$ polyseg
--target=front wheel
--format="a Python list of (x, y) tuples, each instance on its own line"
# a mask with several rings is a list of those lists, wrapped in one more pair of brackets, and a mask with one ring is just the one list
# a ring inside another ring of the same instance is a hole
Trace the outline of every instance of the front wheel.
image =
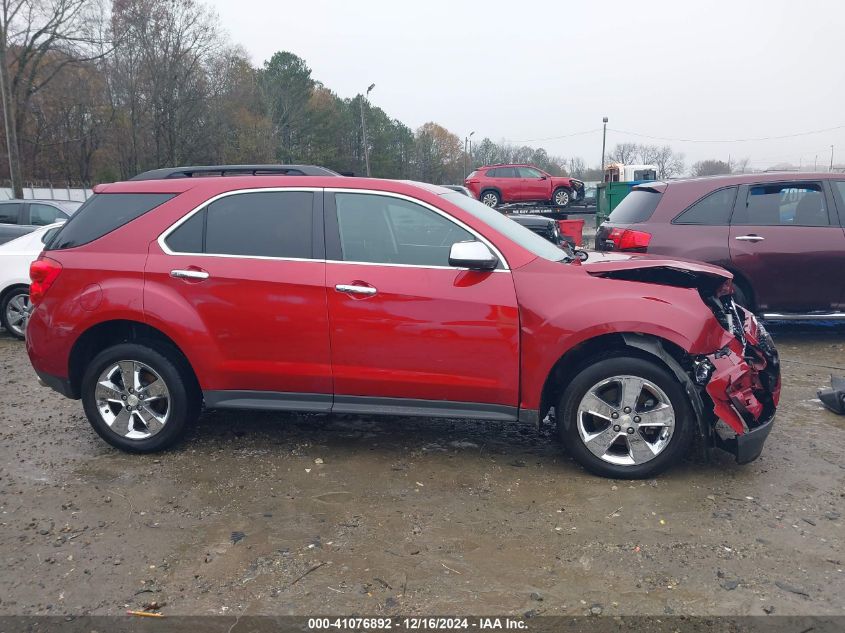
[(638, 357), (621, 355), (607, 358), (586, 366), (576, 375), (563, 394), (558, 410), (564, 414), (557, 419), (561, 437), (575, 459), (588, 470), (598, 475), (623, 479), (634, 479), (654, 476), (678, 462), (688, 449), (693, 436), (695, 417), (682, 386), (670, 372), (655, 362)]
[(143, 345), (126, 343), (105, 349), (92, 360), (84, 374), (81, 386), (83, 406), (87, 417), (95, 431), (109, 444), (129, 452), (146, 453), (162, 450), (176, 443), (190, 424), (197, 418), (200, 408), (200, 396), (191, 376), (175, 354)]
[(562, 207), (566, 207), (570, 204), (572, 199), (571, 194), (569, 190), (564, 188), (558, 188), (554, 193), (552, 199), (554, 206)]

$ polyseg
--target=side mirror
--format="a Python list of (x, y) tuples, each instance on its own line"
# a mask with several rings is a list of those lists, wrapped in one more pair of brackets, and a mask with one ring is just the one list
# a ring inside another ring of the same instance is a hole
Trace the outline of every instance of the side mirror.
[(490, 250), (486, 245), (478, 241), (455, 242), (451, 247), (449, 257), (449, 262), (450, 266), (468, 268), (474, 270), (481, 270), (485, 271), (494, 270), (498, 264), (498, 259)]
[(548, 178), (544, 175), (543, 175), (538, 179), (542, 180), (546, 180)]

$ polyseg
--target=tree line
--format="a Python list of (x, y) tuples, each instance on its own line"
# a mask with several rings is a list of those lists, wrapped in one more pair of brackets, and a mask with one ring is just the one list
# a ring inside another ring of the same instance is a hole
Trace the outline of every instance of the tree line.
[[(364, 126), (372, 176), (388, 178), (410, 178), (436, 183), (460, 183), (473, 166), (510, 162), (531, 163), (555, 175), (569, 174), (587, 180), (601, 180), (600, 167), (589, 168), (582, 159), (551, 155), (546, 149), (476, 138), (467, 156), (464, 139), (433, 121), (414, 129), (370, 103), (363, 95), (343, 99), (312, 75), (304, 59), (282, 50), (256, 68), (243, 48), (226, 40), (216, 15), (199, 0), (0, 0), (0, 90), (4, 119), (0, 135), (0, 174), (9, 174), (19, 197), (23, 182), (51, 181), (86, 185), (129, 178), (146, 169), (187, 164), (310, 163), (360, 175), (365, 173)], [(609, 161), (654, 163), (664, 179), (684, 172), (684, 157), (670, 148), (621, 142), (609, 155)]]
[(62, 181), (87, 184), (128, 178), (147, 169), (184, 164), (313, 163), (344, 172), (365, 173), (362, 118), (366, 125), (366, 136), (372, 175), (389, 178), (413, 178), (438, 183), (461, 182), (470, 166), (491, 162), (526, 161), (558, 175), (565, 172), (566, 161), (541, 149), (496, 143), (486, 138), (474, 144), (471, 158), (465, 155), (464, 140), (433, 121), (414, 129), (369, 103), (363, 95), (343, 99), (313, 76), (305, 61), (290, 52), (280, 51), (256, 68), (244, 49), (225, 40), (216, 15), (197, 0), (0, 0), (0, 76), (5, 117), (0, 166), (20, 186), (23, 181)]

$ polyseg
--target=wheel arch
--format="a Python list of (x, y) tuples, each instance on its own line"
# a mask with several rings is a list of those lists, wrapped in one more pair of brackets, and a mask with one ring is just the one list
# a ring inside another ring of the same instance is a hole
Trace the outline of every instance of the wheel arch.
[(500, 203), (505, 201), (504, 200), (501, 190), (497, 187), (493, 186), (486, 186), (482, 187), (479, 193), (479, 201), (483, 198), (484, 194), (491, 191), (495, 193), (499, 198)]
[(28, 289), (30, 284), (22, 283), (13, 283), (8, 286), (0, 290), (0, 303), (12, 292), (17, 289), (23, 288)]
[(71, 349), (68, 362), (68, 377), (73, 397), (80, 397), (82, 377), (88, 364), (98, 353), (107, 348), (120, 343), (143, 343), (152, 344), (157, 351), (164, 353), (184, 368), (187, 378), (194, 382), (194, 386), (199, 390), (199, 382), (195, 372), (186, 354), (172, 339), (159, 329), (142, 322), (122, 319), (116, 319), (97, 323), (86, 330), (78, 337)]
[(688, 354), (678, 345), (667, 339), (654, 335), (629, 332), (615, 332), (587, 339), (568, 350), (554, 364), (544, 382), (541, 393), (539, 416), (541, 421), (557, 403), (568, 385), (589, 360), (603, 354), (624, 351), (631, 355), (657, 362), (676, 376), (686, 392), (697, 419), (698, 434), (704, 437), (709, 436), (710, 431), (701, 394), (696, 388), (687, 372), (690, 361)]
[(755, 290), (748, 277), (733, 266), (724, 266), (734, 277), (734, 284), (741, 288), (746, 295), (752, 306), (748, 306), (753, 312), (757, 310), (757, 299)]

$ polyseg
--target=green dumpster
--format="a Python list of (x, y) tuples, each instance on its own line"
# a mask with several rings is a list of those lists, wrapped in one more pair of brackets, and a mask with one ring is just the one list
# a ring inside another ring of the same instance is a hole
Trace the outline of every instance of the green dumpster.
[(606, 221), (610, 214), (627, 195), (631, 190), (633, 186), (641, 182), (605, 182), (597, 184), (597, 197), (596, 228), (603, 222)]

